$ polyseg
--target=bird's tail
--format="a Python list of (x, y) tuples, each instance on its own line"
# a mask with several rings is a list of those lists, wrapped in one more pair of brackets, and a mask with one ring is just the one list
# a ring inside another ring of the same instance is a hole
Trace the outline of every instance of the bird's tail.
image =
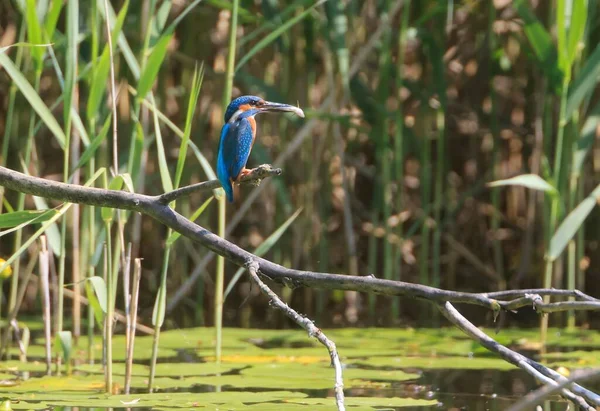
[(219, 152), (219, 156), (217, 166), (217, 176), (226, 194), (226, 196), (229, 202), (234, 202), (234, 192), (233, 181), (229, 175), (223, 161), (221, 157), (221, 152)]
[(226, 196), (229, 202), (233, 202), (234, 200), (234, 190), (233, 183), (231, 179), (228, 179), (226, 182), (222, 183), (223, 188), (226, 194)]

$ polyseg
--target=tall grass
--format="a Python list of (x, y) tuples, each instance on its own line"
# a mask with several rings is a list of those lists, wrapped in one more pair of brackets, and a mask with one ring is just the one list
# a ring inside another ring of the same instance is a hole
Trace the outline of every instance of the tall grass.
[[(233, 3), (229, 25), (229, 36), (226, 69), (221, 108), (224, 113), (231, 99), (235, 70), (236, 51), (238, 23), (239, 0), (234, 0)], [(215, 358), (218, 365), (221, 361), (223, 304), (224, 274), (225, 276), (225, 259), (218, 255), (216, 269), (214, 319), (216, 334), (216, 345)], [(226, 217), (226, 200), (224, 196), (219, 197), (218, 224), (218, 233), (221, 237), (225, 237)]]
[[(0, 86), (9, 93), (3, 113), (1, 164), (36, 175), (97, 186), (105, 185), (139, 193), (157, 194), (188, 183), (212, 178), (224, 108), (237, 94), (254, 94), (306, 108), (305, 121), (262, 117), (249, 167), (266, 161), (284, 167), (283, 177), (263, 182), (261, 188), (241, 188), (241, 200), (227, 207), (221, 198), (217, 208), (199, 194), (172, 206), (243, 247), (264, 251), (265, 257), (290, 266), (410, 281), (436, 286), (485, 291), (502, 287), (510, 279), (515, 286), (547, 286), (577, 288), (593, 293), (597, 284), (585, 281), (585, 263), (596, 261), (589, 251), (596, 231), (582, 229), (593, 223), (598, 169), (588, 154), (597, 138), (598, 103), (593, 93), (600, 72), (599, 29), (593, 22), (597, 12), (582, 0), (552, 2), (560, 11), (545, 17), (550, 5), (534, 7), (526, 0), (495, 10), (494, 5), (437, 1), (266, 2), (259, 7), (252, 2), (206, 3), (91, 1), (89, 8), (75, 2), (24, 2), (7, 18), (18, 27), (14, 41), (20, 46), (0, 50)], [(155, 325), (154, 365), (162, 328), (192, 324), (216, 325), (216, 356), (219, 360), (222, 326), (242, 323), (236, 315), (246, 288), (228, 287), (229, 298), (223, 300), (224, 283), (240, 276), (228, 271), (224, 260), (195, 247), (137, 215), (85, 207), (65, 218), (71, 204), (57, 205), (11, 192), (0, 194), (0, 218), (19, 217), (18, 224), (1, 232), (1, 255), (13, 268), (14, 274), (4, 287), (8, 296), (3, 313), (13, 310), (36, 239), (45, 233), (59, 276), (54, 332), (79, 331), (77, 310), (64, 302), (63, 286), (78, 281), (77, 268), (87, 280), (72, 287), (77, 293), (95, 283), (104, 269), (107, 273), (105, 310), (91, 307), (84, 319), (91, 362), (96, 323), (110, 339), (114, 309), (128, 311), (130, 290), (126, 251), (131, 242), (131, 261), (142, 258), (140, 294), (157, 298), (140, 298), (140, 321)], [(394, 301), (389, 308), (374, 296), (363, 302), (357, 295), (296, 290), (286, 296), (326, 323), (392, 324), (421, 316), (425, 324), (432, 318), (423, 311)], [(486, 190), (484, 183), (521, 174), (526, 178), (504, 183), (543, 191), (549, 210), (532, 196), (533, 215), (520, 199), (523, 188)], [(514, 278), (514, 258), (521, 259), (521, 227), (530, 227), (531, 269)], [(528, 136), (535, 130), (533, 111), (544, 128), (544, 156), (531, 158), (538, 144)], [(531, 91), (540, 72), (546, 98), (539, 102)], [(491, 285), (478, 269), (489, 261), (497, 280)], [(248, 325), (283, 325), (277, 314), (267, 323), (252, 317)], [(553, 280), (565, 265), (566, 281)], [(443, 246), (447, 234), (456, 248)], [(455, 249), (469, 250), (465, 259)], [(262, 302), (250, 300), (252, 311)], [(53, 210), (34, 214), (33, 208)]]

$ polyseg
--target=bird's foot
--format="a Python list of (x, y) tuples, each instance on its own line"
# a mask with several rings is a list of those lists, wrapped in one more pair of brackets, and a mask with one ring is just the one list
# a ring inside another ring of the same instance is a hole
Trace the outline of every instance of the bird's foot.
[(255, 169), (248, 169), (244, 168), (240, 173), (240, 179), (254, 172)]
[(282, 170), (278, 168), (274, 168), (269, 164), (263, 164), (251, 169), (244, 168), (240, 173), (237, 179), (236, 178), (236, 183), (239, 184), (244, 181), (246, 181), (252, 185), (259, 186), (262, 179), (273, 176), (277, 176), (282, 174)]
[[(260, 167), (249, 169), (244, 168), (241, 172), (239, 177), (239, 181), (240, 181), (246, 177), (255, 173), (262, 166), (258, 166)], [(259, 186), (261, 182), (261, 178), (256, 178), (249, 183), (254, 186)]]

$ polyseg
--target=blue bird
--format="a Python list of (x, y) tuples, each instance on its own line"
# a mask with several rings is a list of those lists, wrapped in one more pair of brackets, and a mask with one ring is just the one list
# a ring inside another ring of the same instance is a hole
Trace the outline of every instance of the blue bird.
[(224, 117), (224, 124), (221, 131), (217, 162), (217, 176), (223, 187), (229, 202), (233, 202), (234, 198), (233, 184), (238, 181), (240, 177), (252, 171), (245, 168), (256, 137), (256, 122), (254, 116), (264, 112), (293, 112), (300, 117), (304, 117), (303, 111), (297, 107), (285, 104), (269, 102), (255, 96), (241, 96), (231, 101), (226, 110)]

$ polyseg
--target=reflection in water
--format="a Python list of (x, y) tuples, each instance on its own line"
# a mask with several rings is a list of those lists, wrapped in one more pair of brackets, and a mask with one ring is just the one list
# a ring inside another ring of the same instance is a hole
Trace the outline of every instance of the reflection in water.
[[(379, 410), (503, 410), (537, 387), (536, 381), (523, 371), (508, 367), (506, 363), (484, 351), (457, 331), (450, 329), (401, 330), (397, 329), (340, 329), (332, 332), (342, 355), (346, 356), (345, 392), (348, 397), (375, 397), (383, 403), (373, 406)], [(211, 333), (204, 329), (166, 331), (158, 375), (161, 388), (155, 391), (161, 396), (170, 395), (154, 405), (147, 396), (145, 406), (155, 405), (161, 408), (213, 410), (217, 407), (221, 410), (301, 410), (311, 411), (331, 409), (332, 402), (322, 406), (292, 404), (291, 395), (301, 399), (325, 399), (333, 395), (326, 353), (321, 347), (306, 339), (305, 333), (286, 330), (226, 330), (226, 361), (219, 370), (222, 376), (217, 380), (212, 360)], [(110, 408), (122, 404), (116, 396), (108, 402), (96, 384), (102, 381), (100, 366), (92, 367), (82, 363), (77, 366), (74, 378), (54, 378), (55, 387), (44, 377), (43, 365), (35, 360), (43, 358), (30, 355), (26, 366), (16, 361), (4, 362), (4, 388), (0, 390), (0, 398), (27, 401), (36, 409), (53, 404), (61, 405), (53, 410), (92, 410), (88, 408), (63, 407), (65, 404), (98, 405), (93, 410), (132, 410), (149, 408)], [(597, 349), (597, 334), (588, 332), (587, 339), (557, 337), (555, 342), (585, 342), (586, 347), (580, 345), (570, 349), (557, 347), (546, 359), (568, 367), (596, 365), (599, 356), (587, 347)], [(131, 399), (144, 396), (146, 392), (148, 368), (145, 356), (136, 361)], [(502, 333), (505, 343), (520, 351), (531, 349), (530, 356), (537, 354), (526, 342), (535, 340), (536, 334), (521, 330)], [(435, 401), (435, 405), (383, 408), (385, 400), (391, 398)], [(559, 397), (552, 397), (545, 410), (564, 410), (566, 405)], [(139, 337), (139, 348), (150, 348), (151, 339)], [(252, 396), (261, 395), (252, 407), (242, 405)], [(218, 402), (205, 399), (219, 390)], [(234, 401), (238, 405), (220, 404), (220, 398)], [(14, 408), (25, 409), (29, 403), (22, 402)], [(588, 387), (595, 390), (600, 389), (598, 384)], [(38, 399), (26, 396), (34, 392)], [(123, 363), (115, 362), (116, 371)], [(42, 394), (47, 400), (40, 402)]]
[[(440, 410), (499, 411), (506, 409), (524, 395), (539, 386), (533, 378), (521, 370), (504, 371), (486, 370), (457, 370), (443, 369), (423, 372), (420, 378), (414, 381), (393, 383), (391, 387), (353, 388), (345, 390), (346, 396), (359, 397), (382, 397), (387, 398), (396, 397), (433, 400), (439, 401), (437, 405), (422, 407), (385, 408), (385, 410), (410, 411)], [(164, 392), (181, 392), (198, 393), (215, 392), (215, 387), (208, 385), (198, 385), (182, 390), (174, 389), (164, 390)], [(304, 393), (313, 398), (326, 398), (332, 395), (331, 390), (296, 390)], [(565, 402), (558, 397), (554, 397), (553, 401), (549, 401), (547, 411), (564, 410)], [(53, 410), (77, 411), (109, 410), (109, 408), (90, 408), (58, 407)], [(252, 389), (242, 390), (222, 387), (223, 392), (239, 392), (243, 391), (260, 392), (266, 390)], [(142, 408), (115, 408), (110, 410), (118, 411), (144, 409)], [(281, 403), (281, 410), (285, 411), (286, 404)], [(306, 406), (306, 411), (311, 410), (311, 406)]]

